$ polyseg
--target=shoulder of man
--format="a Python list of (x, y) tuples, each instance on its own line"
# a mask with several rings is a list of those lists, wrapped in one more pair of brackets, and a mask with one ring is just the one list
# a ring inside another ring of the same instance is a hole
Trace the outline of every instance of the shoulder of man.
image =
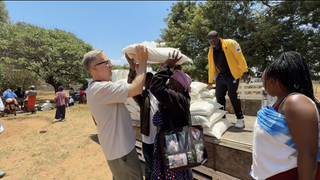
[(237, 52), (241, 52), (241, 50), (240, 46), (237, 41), (236, 41), (232, 39), (223, 39), (223, 43), (229, 48), (235, 48), (236, 53)]
[(98, 89), (105, 88), (111, 88), (123, 85), (125, 85), (125, 84), (109, 81), (96, 81), (92, 83), (90, 83), (90, 84), (86, 90), (87, 93), (92, 90), (94, 91)]

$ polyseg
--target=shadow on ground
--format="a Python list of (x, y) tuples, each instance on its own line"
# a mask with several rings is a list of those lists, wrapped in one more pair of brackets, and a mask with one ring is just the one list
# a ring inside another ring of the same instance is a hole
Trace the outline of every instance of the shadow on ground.
[(232, 132), (252, 132), (252, 130), (248, 130), (239, 128), (237, 128), (233, 126), (234, 127), (230, 127), (227, 131)]
[(90, 136), (91, 140), (92, 140), (98, 144), (101, 144), (99, 142), (98, 135), (96, 134), (91, 134)]

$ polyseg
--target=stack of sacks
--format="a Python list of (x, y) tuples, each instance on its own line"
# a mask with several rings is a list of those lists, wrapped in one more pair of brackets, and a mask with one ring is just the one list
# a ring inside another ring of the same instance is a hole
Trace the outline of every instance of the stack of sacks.
[[(128, 100), (126, 101), (125, 104), (130, 113), (131, 118), (136, 121), (140, 121), (140, 108), (137, 103), (136, 103), (132, 97), (126, 99)], [(115, 82), (116, 83), (127, 84), (127, 79), (122, 79)]]
[[(174, 50), (176, 53), (180, 50), (173, 48), (163, 48), (165, 47), (154, 48), (145, 46), (148, 48), (148, 63), (164, 63), (168, 58), (168, 54), (170, 53), (172, 54)], [(132, 58), (130, 55), (130, 53), (135, 54), (135, 48), (136, 44), (135, 44), (125, 47), (121, 52), (122, 54), (127, 53), (130, 58)], [(182, 57), (176, 64), (183, 64), (184, 62), (188, 62), (193, 63), (193, 61), (188, 57), (181, 53)]]
[(190, 105), (190, 109), (192, 125), (202, 125), (204, 132), (204, 134), (212, 136), (214, 136), (218, 139), (220, 139), (223, 134), (228, 128), (232, 126), (232, 124), (228, 121), (226, 119), (222, 119), (222, 117), (228, 112), (219, 109), (223, 106), (218, 103), (211, 101), (197, 100), (199, 101), (195, 101)]
[(208, 90), (206, 89), (207, 85), (207, 84), (200, 82), (192, 82), (190, 86), (191, 86), (191, 93), (189, 93), (191, 100), (191, 102), (198, 100), (211, 101), (216, 102), (215, 95), (215, 89)]

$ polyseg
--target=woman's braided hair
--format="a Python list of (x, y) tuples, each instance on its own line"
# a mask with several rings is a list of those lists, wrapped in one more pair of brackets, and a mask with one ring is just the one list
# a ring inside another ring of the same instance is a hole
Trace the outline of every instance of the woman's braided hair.
[(315, 99), (311, 78), (310, 72), (305, 60), (302, 55), (297, 52), (289, 51), (290, 52), (285, 52), (280, 55), (275, 61), (266, 68), (265, 73), (266, 79), (273, 78), (277, 79), (288, 91), (293, 92), (297, 92), (301, 93), (305, 95), (314, 101), (319, 109), (319, 103), (317, 99)]

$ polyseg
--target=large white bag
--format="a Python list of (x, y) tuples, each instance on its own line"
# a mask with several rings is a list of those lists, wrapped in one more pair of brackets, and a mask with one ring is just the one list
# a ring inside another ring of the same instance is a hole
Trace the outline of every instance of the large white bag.
[(190, 112), (192, 116), (197, 115), (207, 116), (211, 115), (214, 111), (224, 106), (216, 102), (209, 101), (205, 101), (199, 100), (200, 101), (195, 101), (191, 104), (190, 105)]
[(196, 93), (193, 92), (189, 93), (190, 99), (190, 103), (194, 103), (193, 102), (198, 100), (198, 96), (200, 96)]
[(191, 92), (195, 93), (199, 93), (201, 91), (206, 90), (207, 84), (200, 82), (193, 82), (190, 84), (191, 88)]
[[(46, 104), (45, 102), (41, 107), (41, 110), (45, 111), (43, 110), (50, 110), (48, 109), (52, 108), (52, 106), (49, 100), (46, 100)], [(72, 99), (72, 98), (71, 97), (71, 99)]]
[(213, 99), (214, 96), (207, 90), (206, 89), (199, 92), (199, 98), (209, 98)]
[(234, 126), (226, 119), (224, 118), (220, 120), (211, 126), (212, 127), (207, 128), (203, 128), (204, 132), (204, 134), (214, 136), (218, 139), (220, 139), (225, 132), (226, 132), (229, 127)]
[[(175, 49), (176, 53), (180, 50), (173, 48), (164, 48), (158, 47), (160, 48), (155, 48), (147, 47), (148, 49), (148, 63), (164, 63), (168, 58), (169, 51), (170, 52), (172, 56), (172, 54)], [(136, 44), (135, 44), (125, 47), (121, 52), (122, 54), (127, 53), (130, 58), (133, 58), (128, 54), (131, 53), (135, 54), (135, 48)], [(182, 56), (181, 60), (180, 60), (175, 64), (182, 64), (185, 62), (189, 62), (193, 63), (193, 61), (188, 57), (181, 53), (180, 53)]]
[(215, 97), (215, 89), (211, 89), (210, 91), (209, 89), (209, 93), (214, 97)]
[(192, 125), (202, 125), (202, 127), (210, 127), (215, 123), (221, 119), (227, 112), (222, 110), (218, 109), (211, 114), (213, 115), (207, 116), (201, 116), (199, 115), (191, 116)]

